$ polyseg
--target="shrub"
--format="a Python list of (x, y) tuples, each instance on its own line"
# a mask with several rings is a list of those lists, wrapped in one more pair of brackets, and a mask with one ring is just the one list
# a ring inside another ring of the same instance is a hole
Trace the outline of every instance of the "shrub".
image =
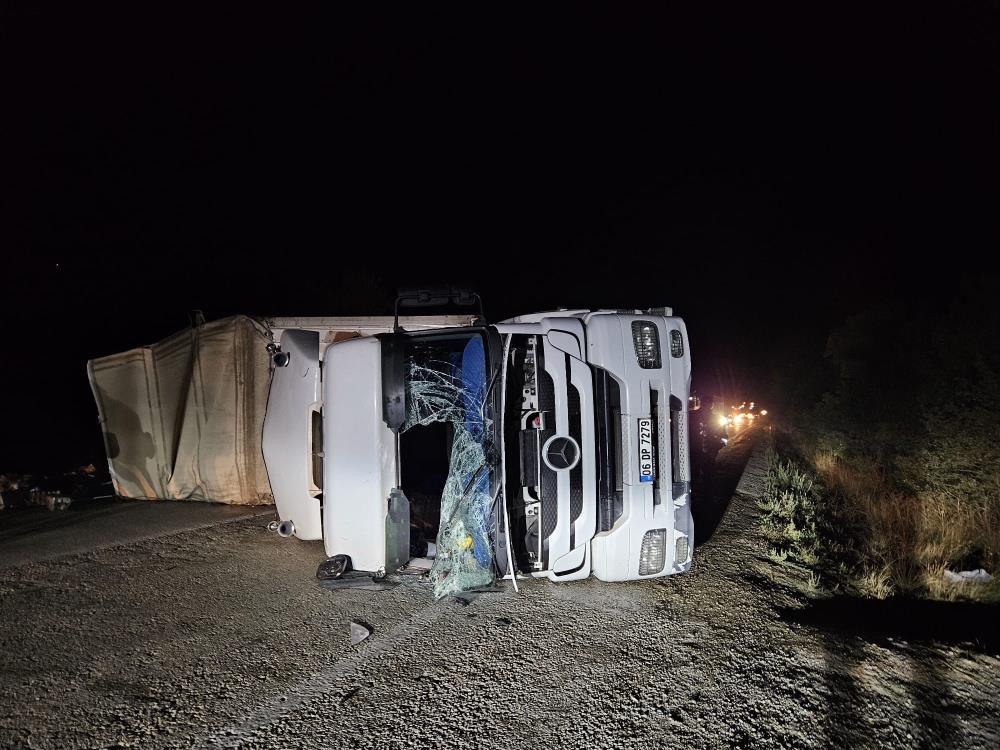
[[(943, 598), (991, 598), (1000, 588), (1000, 581), (991, 586), (948, 583), (943, 571), (983, 567), (1000, 579), (1000, 345), (1000, 308), (994, 303), (995, 280), (965, 284), (946, 314), (931, 308), (911, 309), (889, 304), (854, 317), (830, 335), (826, 355), (837, 374), (836, 382), (810, 412), (800, 412), (792, 450), (783, 449), (784, 461), (797, 460), (796, 471), (815, 478), (812, 493), (768, 496), (763, 507), (765, 529), (777, 552), (822, 572), (824, 580), (843, 582), (863, 595), (881, 598), (898, 593)], [(816, 540), (795, 537), (808, 518), (815, 522)], [(792, 470), (775, 458), (775, 487)], [(793, 520), (790, 527), (779, 528), (784, 516)], [(813, 550), (816, 564), (806, 563)]]
[(887, 599), (893, 592), (893, 575), (891, 570), (887, 567), (869, 568), (862, 571), (855, 579), (857, 589), (865, 597), (877, 599)]
[(761, 525), (765, 535), (770, 542), (773, 556), (792, 560), (806, 565), (815, 564), (818, 544), (817, 529), (817, 494), (813, 478), (803, 471), (792, 462), (773, 459), (767, 472), (764, 494), (759, 506), (762, 512)]
[(1000, 585), (952, 584), (945, 579), (944, 571), (984, 567), (994, 572), (1000, 541), (1000, 513), (996, 504), (964, 502), (952, 496), (912, 493), (897, 486), (875, 462), (861, 459), (847, 460), (824, 451), (814, 452), (809, 463), (786, 448), (787, 458), (771, 457), (764, 494), (758, 505), (761, 511), (761, 527), (769, 543), (769, 556), (774, 562), (798, 566), (816, 574), (807, 588), (814, 588), (821, 579), (829, 589), (847, 589), (866, 597), (881, 599), (894, 595), (912, 595), (944, 599), (971, 598), (989, 599), (1000, 593)]

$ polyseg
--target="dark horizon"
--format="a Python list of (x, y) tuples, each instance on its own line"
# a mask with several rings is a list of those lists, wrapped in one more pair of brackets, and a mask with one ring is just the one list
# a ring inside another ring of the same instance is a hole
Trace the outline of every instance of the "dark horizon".
[(490, 320), (556, 306), (617, 307), (670, 306), (688, 322), (698, 389), (729, 383), (770, 399), (769, 372), (822, 356), (828, 333), (848, 316), (893, 300), (916, 310), (945, 310), (965, 280), (995, 272), (999, 113), (994, 7), (968, 5), (941, 17), (911, 8), (835, 18), (753, 11), (707, 20), (666, 13), (477, 19), (469, 14), (419, 8), (294, 18), (123, 14), (3, 11), (3, 52), (11, 72), (2, 203), (8, 349), (3, 368), (6, 425), (0, 470), (53, 470), (103, 458), (84, 367), (86, 360), (154, 341), (184, 327), (193, 308), (213, 318), (234, 314), (388, 314), (396, 287), (461, 283), (482, 293)]

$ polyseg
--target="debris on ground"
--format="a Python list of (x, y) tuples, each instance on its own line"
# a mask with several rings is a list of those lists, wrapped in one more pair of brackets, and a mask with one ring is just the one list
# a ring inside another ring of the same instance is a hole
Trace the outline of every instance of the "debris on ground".
[(31, 491), (31, 502), (35, 505), (47, 507), (49, 511), (60, 510), (64, 510), (72, 504), (72, 498), (60, 494), (47, 492), (39, 489), (36, 489)]
[(405, 567), (397, 571), (401, 575), (418, 575), (423, 576), (429, 573), (433, 564), (433, 560), (426, 558), (412, 558)]
[(342, 695), (340, 699), (341, 706), (351, 699), (361, 691), (361, 686), (357, 686), (352, 688)]
[(399, 585), (398, 580), (376, 579), (368, 573), (356, 571), (350, 571), (339, 578), (319, 579), (320, 587), (330, 591), (342, 589), (350, 589), (372, 591), (383, 591), (392, 589)]
[(350, 557), (346, 555), (335, 555), (321, 562), (317, 569), (316, 576), (318, 580), (330, 580), (339, 579), (346, 573), (351, 571)]
[(350, 627), (351, 645), (357, 645), (369, 637), (371, 633), (371, 628), (367, 624), (352, 620), (350, 623)]
[(503, 593), (504, 589), (494, 583), (494, 584), (482, 586), (460, 592), (453, 595), (454, 600), (464, 607), (469, 605), (477, 601), (479, 597), (485, 594), (498, 593)]
[(967, 583), (971, 582), (982, 583), (986, 583), (993, 580), (993, 576), (984, 569), (980, 568), (975, 570), (970, 570), (957, 572), (949, 570), (944, 570), (944, 576), (949, 582), (956, 583)]
[(32, 507), (46, 507), (51, 511), (64, 510), (75, 502), (86, 500), (106, 499), (114, 496), (110, 479), (101, 475), (92, 463), (64, 473), (40, 476), (7, 472), (0, 474), (0, 510), (9, 510)]

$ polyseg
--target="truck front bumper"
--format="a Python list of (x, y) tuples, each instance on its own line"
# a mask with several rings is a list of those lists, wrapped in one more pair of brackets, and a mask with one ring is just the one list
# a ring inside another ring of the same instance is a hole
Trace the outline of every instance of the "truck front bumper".
[(599, 533), (592, 540), (592, 573), (603, 581), (621, 581), (660, 577), (690, 570), (693, 543), (693, 527), (690, 505), (690, 492), (677, 499), (660, 503), (647, 514), (642, 509), (652, 506), (651, 487), (649, 496), (630, 497), (630, 493), (626, 491), (624, 501), (624, 512), (611, 530)]

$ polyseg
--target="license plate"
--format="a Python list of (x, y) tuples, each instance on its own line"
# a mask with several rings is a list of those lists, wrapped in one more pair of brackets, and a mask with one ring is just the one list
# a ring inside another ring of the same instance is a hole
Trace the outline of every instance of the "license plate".
[(639, 476), (640, 482), (653, 482), (655, 478), (652, 432), (652, 419), (648, 418), (639, 418), (638, 423), (639, 447)]

